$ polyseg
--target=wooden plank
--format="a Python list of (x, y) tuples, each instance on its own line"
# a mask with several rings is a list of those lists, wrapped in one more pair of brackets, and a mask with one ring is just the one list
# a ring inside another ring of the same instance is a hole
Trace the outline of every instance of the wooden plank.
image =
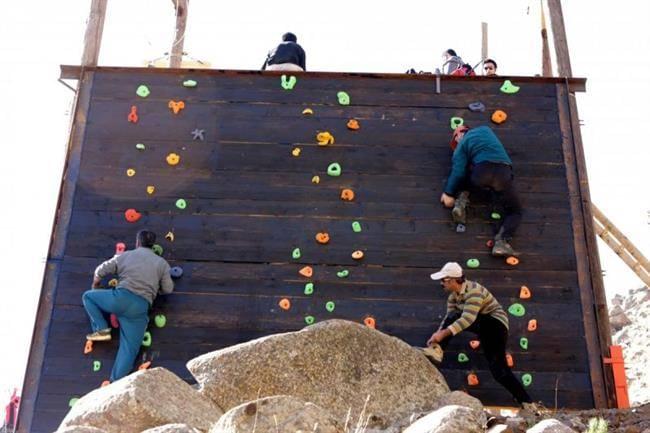
[(107, 5), (107, 0), (92, 0), (91, 4), (89, 17), (87, 21), (84, 39), (84, 49), (81, 61), (82, 67), (97, 66), (101, 43)]
[(550, 17), (558, 70), (558, 75), (561, 77), (572, 77), (572, 73), (567, 39), (562, 11), (561, 0), (548, 0), (548, 6)]

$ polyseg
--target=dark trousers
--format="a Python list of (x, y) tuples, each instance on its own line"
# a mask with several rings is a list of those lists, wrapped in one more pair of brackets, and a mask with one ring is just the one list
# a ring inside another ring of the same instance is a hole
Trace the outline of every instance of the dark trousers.
[(473, 166), (465, 183), (465, 189), (469, 189), (469, 185), (483, 189), (488, 189), (493, 195), (493, 200), (503, 207), (504, 212), (503, 221), (501, 227), (503, 239), (509, 240), (513, 237), (515, 232), (521, 221), (522, 215), (522, 208), (517, 194), (514, 187), (512, 167), (506, 164), (487, 162), (483, 162)]
[[(508, 336), (508, 331), (503, 323), (489, 315), (479, 314), (476, 319), (466, 330), (477, 334), (483, 351), (488, 363), (490, 371), (495, 380), (507, 389), (519, 404), (532, 402), (530, 397), (522, 385), (512, 372), (506, 361), (506, 347)], [(449, 314), (441, 326), (441, 330), (447, 327), (460, 317), (460, 314)], [(439, 344), (443, 349), (447, 346), (452, 337), (449, 337)]]

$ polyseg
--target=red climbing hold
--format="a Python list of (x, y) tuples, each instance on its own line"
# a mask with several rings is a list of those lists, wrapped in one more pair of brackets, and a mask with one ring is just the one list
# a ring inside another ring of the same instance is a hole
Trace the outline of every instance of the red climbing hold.
[(480, 341), (478, 340), (471, 340), (469, 343), (470, 347), (475, 350), (480, 346)]
[(127, 117), (128, 121), (129, 122), (133, 123), (137, 123), (138, 121), (137, 107), (135, 106), (131, 106), (131, 108), (130, 112)]
[(375, 319), (371, 316), (367, 316), (364, 320), (364, 324), (368, 327), (370, 328), (375, 329), (376, 325), (376, 323)]
[(151, 361), (145, 361), (147, 362), (143, 362), (138, 368), (139, 371), (142, 371), (148, 369), (151, 365)]
[(115, 255), (119, 255), (125, 252), (126, 250), (126, 246), (124, 243), (120, 242), (115, 244)]
[(118, 319), (116, 315), (112, 313), (110, 316), (110, 323), (112, 328), (117, 329), (119, 328), (119, 323)]
[(142, 215), (134, 209), (132, 208), (126, 210), (124, 214), (127, 221), (133, 223), (137, 222), (141, 217)]
[(508, 367), (513, 368), (514, 366), (514, 360), (511, 354), (510, 353), (506, 353), (506, 360)]
[(477, 375), (473, 373), (469, 374), (468, 373), (467, 380), (468, 385), (472, 386), (476, 386), (479, 385), (479, 380)]
[(88, 354), (92, 352), (93, 348), (93, 343), (91, 340), (87, 340), (84, 347), (84, 354)]

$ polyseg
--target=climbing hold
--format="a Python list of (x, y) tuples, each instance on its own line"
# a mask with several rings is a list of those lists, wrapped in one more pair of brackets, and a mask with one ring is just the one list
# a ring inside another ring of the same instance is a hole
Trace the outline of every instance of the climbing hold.
[(491, 119), (495, 124), (500, 124), (505, 122), (507, 118), (507, 114), (502, 110), (497, 110), (492, 114)]
[(485, 109), (486, 108), (484, 104), (479, 101), (475, 102), (473, 102), (468, 105), (469, 110), (473, 112), (483, 112)]
[(185, 108), (185, 105), (183, 101), (178, 101), (170, 100), (168, 103), (168, 108), (170, 108), (174, 114), (178, 114), (181, 110)]
[(361, 225), (358, 221), (354, 221), (353, 223), (352, 221), (352, 228), (355, 233), (358, 233), (362, 231), (362, 229)]
[(286, 90), (292, 90), (296, 84), (298, 79), (294, 76), (290, 76), (288, 79), (286, 75), (282, 75), (281, 78), (281, 87)]
[(519, 264), (519, 260), (517, 257), (513, 256), (510, 256), (506, 258), (506, 263), (511, 266), (515, 266)]
[(137, 107), (132, 105), (129, 113), (127, 117), (128, 122), (133, 123), (137, 123), (138, 121)]
[(375, 319), (371, 316), (366, 316), (368, 317), (364, 318), (364, 324), (368, 327), (372, 329), (375, 329), (376, 327), (376, 323)]
[(305, 108), (302, 112), (303, 115), (313, 115), (314, 113), (312, 109), (310, 108)]
[(74, 397), (70, 399), (68, 404), (71, 409), (78, 401), (79, 399), (78, 397)]
[(536, 319), (532, 319), (528, 321), (527, 329), (529, 332), (533, 332), (537, 330), (537, 321)]
[(170, 276), (173, 278), (178, 278), (182, 277), (183, 273), (183, 269), (182, 268), (178, 266), (175, 266), (170, 269)]
[(513, 357), (510, 353), (506, 353), (506, 362), (508, 366), (508, 367), (513, 368), (514, 366), (514, 361)]
[(328, 233), (324, 232), (318, 232), (315, 237), (317, 242), (321, 244), (326, 244), (330, 241), (330, 237)]
[(177, 165), (180, 161), (180, 155), (179, 155), (175, 153), (171, 153), (167, 155), (166, 159), (167, 163), (171, 166), (173, 166)]
[(337, 277), (341, 278), (345, 278), (349, 276), (349, 271), (347, 270), (342, 270), (337, 272)]
[(125, 252), (126, 250), (126, 245), (122, 242), (117, 242), (115, 246), (115, 255), (119, 255)]
[(206, 130), (197, 128), (192, 131), (191, 130), (192, 138), (193, 140), (197, 140), (204, 141), (204, 133), (205, 131)]
[(96, 372), (100, 371), (101, 367), (101, 361), (97, 360), (94, 360), (93, 363), (93, 371)]
[(313, 324), (315, 322), (315, 318), (313, 316), (309, 315), (304, 318), (306, 324), (309, 325)]
[(508, 312), (512, 315), (518, 317), (523, 317), (525, 314), (525, 308), (522, 304), (518, 303), (514, 303), (508, 308)]
[(490, 240), (486, 241), (486, 246), (488, 249), (492, 249), (494, 245), (494, 240), (492, 239), (488, 239)]
[(520, 88), (520, 87), (515, 85), (509, 80), (505, 80), (503, 84), (500, 89), (501, 92), (509, 94), (513, 94), (518, 92)]
[(350, 201), (354, 200), (355, 195), (353, 190), (351, 189), (343, 189), (341, 192), (340, 198), (343, 200), (348, 201)]
[(462, 352), (458, 354), (457, 358), (458, 362), (463, 363), (467, 362), (469, 361), (469, 357), (464, 353)]
[(530, 290), (527, 286), (523, 285), (525, 286), (521, 286), (519, 296), (520, 299), (530, 299), (532, 295), (532, 294)]
[(107, 386), (111, 384), (110, 380), (105, 380), (101, 383), (100, 387), (102, 387), (102, 388)]
[(145, 361), (147, 362), (143, 362), (138, 368), (138, 371), (142, 371), (148, 369), (151, 365), (151, 361)]
[(527, 350), (529, 346), (528, 342), (529, 343), (527, 338), (525, 337), (521, 337), (520, 340), (520, 346), (523, 350)]
[(88, 339), (85, 343), (84, 350), (84, 355), (91, 353), (93, 350), (93, 341), (89, 340)]
[(136, 149), (141, 150), (145, 150), (146, 148), (146, 146), (142, 143), (138, 143), (135, 145)]
[(479, 380), (477, 375), (473, 373), (467, 375), (467, 382), (469, 386), (478, 386), (479, 384)]
[(340, 105), (349, 105), (350, 103), (350, 96), (344, 91), (339, 91), (337, 94), (338, 101)]
[(299, 274), (305, 277), (309, 278), (313, 275), (313, 271), (312, 267), (308, 266), (305, 266), (299, 270)]
[(109, 287), (115, 288), (117, 287), (119, 283), (117, 279), (116, 278), (114, 278), (110, 280), (109, 281), (108, 283)]
[(171, 231), (170, 231), (165, 235), (165, 239), (169, 241), (170, 242), (174, 242), (175, 238), (175, 234)]
[(364, 255), (363, 251), (359, 250), (355, 250), (351, 255), (351, 257), (355, 260), (361, 260), (364, 256)]
[(477, 268), (480, 266), (480, 262), (479, 260), (475, 258), (472, 258), (467, 260), (467, 263), (466, 263), (469, 268)]
[(333, 177), (337, 177), (341, 175), (341, 166), (337, 163), (336, 162), (330, 164), (327, 169), (327, 173), (328, 175)]
[(299, 248), (295, 248), (292, 252), (292, 258), (295, 259), (300, 259), (301, 257), (301, 252)]
[(154, 318), (154, 322), (156, 327), (161, 328), (165, 327), (166, 323), (166, 316), (162, 314), (156, 314)]
[(147, 330), (144, 334), (142, 342), (142, 346), (146, 347), (150, 347), (152, 343), (152, 337), (150, 332), (148, 331)]
[(319, 184), (320, 182), (320, 177), (318, 175), (314, 175), (316, 176), (313, 176), (311, 181), (315, 184)]
[(177, 200), (175, 204), (177, 208), (182, 210), (186, 208), (187, 206), (187, 201), (181, 198)]
[(163, 247), (158, 244), (154, 244), (151, 248), (154, 253), (159, 256), (162, 256), (164, 249), (163, 251)]
[(127, 221), (132, 223), (136, 222), (140, 219), (142, 215), (134, 209), (132, 208), (126, 210), (124, 214)]
[(450, 126), (452, 130), (454, 130), (459, 126), (463, 125), (464, 124), (464, 120), (463, 118), (454, 116), (455, 117), (451, 117), (450, 122)]
[(136, 173), (136, 171), (132, 168), (130, 168), (126, 170), (126, 173), (128, 177), (133, 177)]
[(475, 350), (479, 348), (480, 346), (480, 340), (470, 340), (469, 344), (471, 348)]
[(526, 387), (530, 386), (532, 384), (533, 378), (531, 374), (527, 373), (526, 373), (521, 376), (522, 384)]
[(313, 294), (314, 290), (314, 284), (311, 282), (307, 283), (306, 282), (304, 289), (304, 293), (305, 295), (309, 295)]
[(301, 148), (297, 147), (292, 150), (292, 154), (294, 157), (298, 157), (299, 156), (301, 152)]
[(494, 220), (500, 220), (501, 218), (501, 217), (500, 213), (496, 212), (492, 212), (491, 214), (491, 218)]
[(155, 186), (151, 185), (148, 185), (146, 188), (146, 192), (150, 195), (154, 193), (155, 190)]
[(464, 224), (460, 223), (459, 222), (456, 226), (456, 229), (455, 229), (457, 233), (464, 233), (466, 230), (466, 226)]
[(335, 310), (335, 303), (332, 301), (327, 301), (325, 305), (326, 310), (331, 313), (332, 312)]
[(141, 97), (145, 99), (148, 95), (149, 97), (150, 92), (149, 88), (145, 85), (140, 85), (136, 90), (136, 94)]
[(360, 125), (357, 119), (349, 119), (347, 123), (347, 128), (351, 130), (355, 131), (360, 129)]
[(117, 329), (119, 328), (119, 321), (117, 317), (113, 312), (111, 315), (110, 313), (110, 323), (112, 328)]
[(187, 88), (193, 88), (197, 86), (197, 81), (190, 79), (183, 81), (182, 85)]
[(335, 142), (334, 136), (329, 132), (325, 131), (317, 134), (316, 137), (317, 143), (321, 146), (325, 146), (329, 144), (334, 144)]
[(278, 304), (282, 310), (289, 310), (291, 306), (291, 303), (289, 299), (288, 298), (284, 298), (280, 300)]

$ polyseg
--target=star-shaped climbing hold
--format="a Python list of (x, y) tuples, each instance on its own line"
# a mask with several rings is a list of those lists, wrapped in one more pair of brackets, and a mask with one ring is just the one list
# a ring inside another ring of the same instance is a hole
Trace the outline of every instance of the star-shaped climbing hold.
[(204, 134), (205, 130), (203, 129), (197, 129), (199, 128), (195, 129), (191, 132), (193, 140), (199, 140), (204, 141)]

